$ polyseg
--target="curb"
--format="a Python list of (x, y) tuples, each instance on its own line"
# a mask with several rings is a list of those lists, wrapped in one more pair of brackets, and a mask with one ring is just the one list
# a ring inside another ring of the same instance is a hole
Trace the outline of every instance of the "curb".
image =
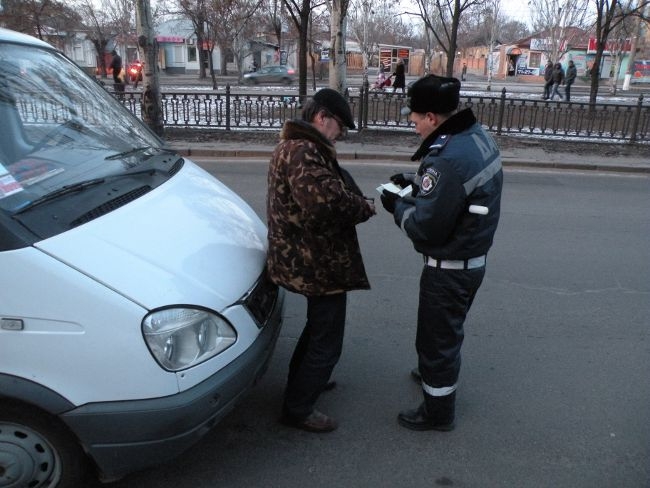
[[(549, 169), (585, 171), (614, 172), (632, 174), (650, 174), (650, 166), (629, 165), (623, 164), (618, 165), (608, 164), (570, 162), (553, 162), (519, 158), (510, 156), (502, 156), (503, 167)], [(216, 149), (212, 148), (195, 148), (177, 145), (172, 145), (173, 149), (177, 151), (180, 155), (190, 157), (194, 156), (201, 157), (228, 158), (268, 158), (272, 152), (271, 148)], [(338, 159), (343, 160), (369, 160), (384, 161), (391, 160), (397, 162), (410, 162), (411, 153), (395, 154), (389, 159), (385, 153), (349, 151), (338, 151)], [(405, 161), (399, 161), (403, 157)]]

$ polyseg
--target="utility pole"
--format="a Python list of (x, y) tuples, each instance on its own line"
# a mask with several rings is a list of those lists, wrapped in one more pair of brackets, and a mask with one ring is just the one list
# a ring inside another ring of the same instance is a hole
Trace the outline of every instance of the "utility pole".
[(158, 44), (155, 38), (151, 11), (150, 0), (137, 0), (136, 5), (136, 17), (138, 40), (139, 48), (143, 50), (145, 62), (143, 72), (143, 92), (141, 102), (141, 115), (143, 120), (158, 136), (162, 137), (164, 129), (164, 125), (161, 107), (161, 96), (158, 70), (157, 65)]

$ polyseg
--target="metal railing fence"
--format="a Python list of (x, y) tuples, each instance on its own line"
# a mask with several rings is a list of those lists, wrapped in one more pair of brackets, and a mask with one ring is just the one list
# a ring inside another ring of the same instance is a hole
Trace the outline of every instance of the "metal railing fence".
[[(650, 106), (644, 103), (643, 93), (639, 96), (635, 103), (625, 104), (551, 101), (526, 99), (507, 96), (505, 87), (499, 95), (461, 96), (460, 108), (471, 107), (480, 123), (489, 131), (502, 135), (513, 134), (532, 137), (593, 139), (637, 143), (650, 143)], [(167, 127), (233, 129), (253, 129), (257, 130), (280, 129), (286, 120), (301, 116), (299, 95), (240, 93), (235, 93), (228, 84), (224, 93), (204, 92), (163, 92), (161, 101), (164, 123)], [(398, 130), (412, 128), (412, 123), (400, 112), (406, 101), (405, 95), (371, 91), (361, 86), (357, 94), (346, 95), (359, 130), (366, 128)], [(135, 116), (140, 116), (141, 92), (122, 92), (114, 94)]]

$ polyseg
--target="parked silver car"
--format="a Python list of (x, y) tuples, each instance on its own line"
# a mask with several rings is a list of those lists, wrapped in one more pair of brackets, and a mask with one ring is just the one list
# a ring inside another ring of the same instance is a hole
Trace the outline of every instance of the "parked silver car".
[(280, 83), (288, 85), (292, 84), (297, 79), (297, 71), (289, 65), (271, 65), (269, 66), (265, 66), (255, 71), (244, 74), (244, 83), (252, 85), (272, 83)]

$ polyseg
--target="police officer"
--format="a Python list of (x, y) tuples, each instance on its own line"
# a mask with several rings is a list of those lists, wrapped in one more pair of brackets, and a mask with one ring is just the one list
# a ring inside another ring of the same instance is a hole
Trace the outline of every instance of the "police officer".
[(406, 106), (401, 112), (409, 117), (423, 141), (411, 159), (420, 163), (417, 173), (403, 173), (392, 176), (390, 180), (404, 188), (412, 184), (413, 192), (405, 197), (383, 190), (381, 201), (386, 210), (393, 214), (395, 222), (412, 241), (416, 251), (423, 255), (424, 265), (421, 273), (416, 341), (418, 368), (411, 374), (421, 382), (424, 400), (417, 408), (400, 412), (397, 418), (400, 424), (408, 429), (449, 431), (454, 428), (456, 388), (461, 364), (461, 347), (464, 335), (464, 321), (485, 274), (486, 255), (492, 244), (499, 219), (503, 175), (500, 153), (492, 137), (482, 128), (469, 108), (458, 111), (460, 83), (457, 79), (428, 75), (418, 80), (409, 87)]

